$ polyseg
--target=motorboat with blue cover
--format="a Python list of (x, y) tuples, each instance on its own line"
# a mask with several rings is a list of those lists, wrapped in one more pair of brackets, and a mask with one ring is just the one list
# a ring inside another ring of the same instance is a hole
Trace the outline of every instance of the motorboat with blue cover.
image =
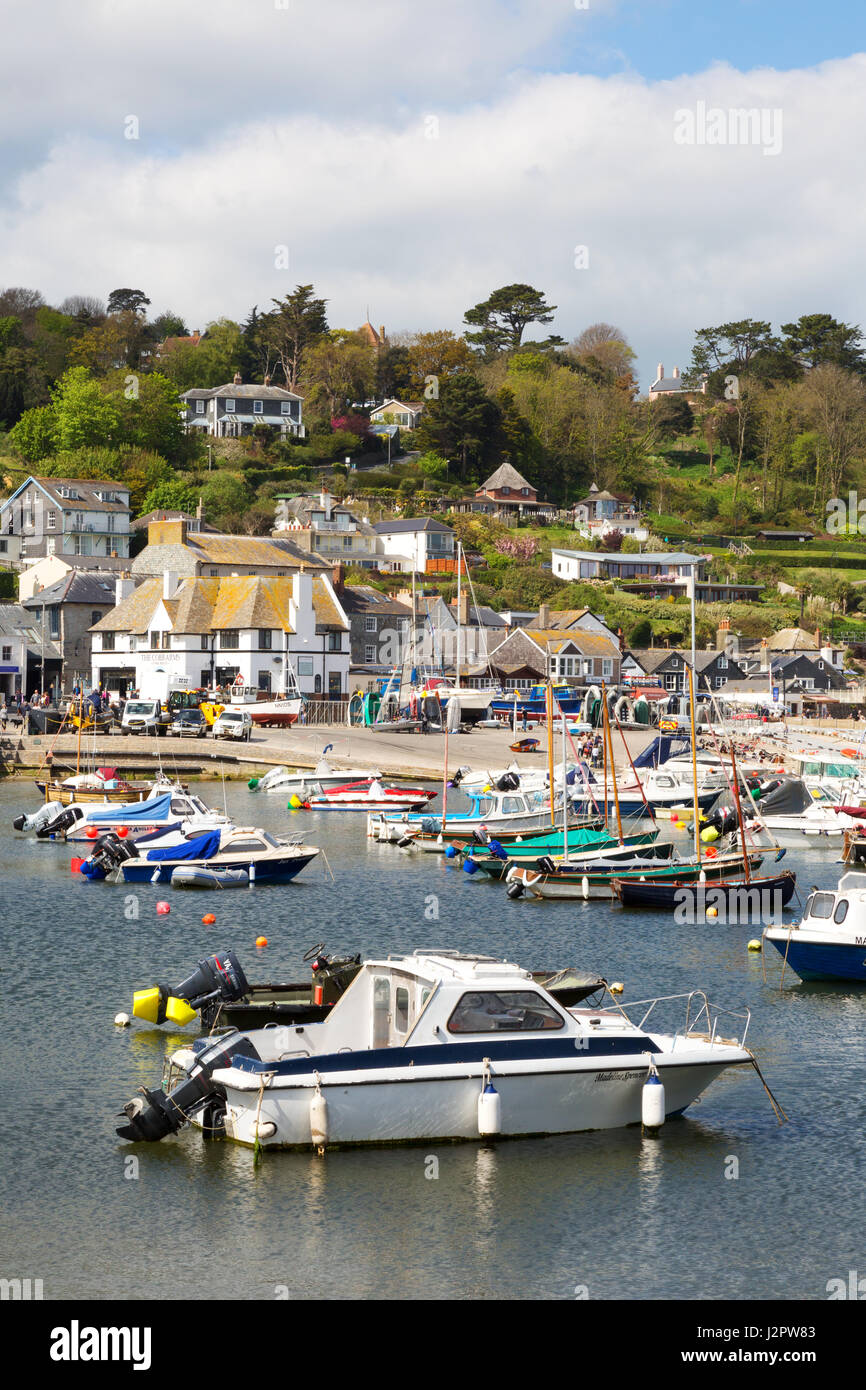
[[(90, 859), (79, 867), (85, 877), (120, 879), (131, 882), (203, 887), (290, 882), (320, 853), (319, 848), (304, 845), (298, 838), (278, 839), (264, 829), (229, 825), (197, 835), (188, 835), (180, 839), (171, 834), (166, 843), (158, 836), (155, 843), (146, 837), (130, 842), (115, 835), (106, 839)], [(206, 870), (207, 874), (191, 882), (190, 870)], [(237, 876), (238, 870), (246, 874), (245, 880)], [(213, 879), (226, 875), (221, 883)], [(179, 869), (178, 881), (173, 877)]]

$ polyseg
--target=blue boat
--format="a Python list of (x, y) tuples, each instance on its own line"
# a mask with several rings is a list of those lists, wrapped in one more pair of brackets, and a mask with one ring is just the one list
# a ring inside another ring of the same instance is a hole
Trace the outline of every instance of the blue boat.
[(813, 890), (806, 903), (802, 920), (795, 924), (770, 926), (763, 931), (763, 939), (772, 943), (787, 965), (804, 981), (849, 981), (866, 983), (866, 878), (862, 873), (850, 872), (842, 876), (835, 891)]
[(141, 843), (128, 846), (116, 837), (110, 869), (118, 869), (125, 882), (170, 885), (175, 869), (207, 869), (217, 876), (229, 871), (244, 870), (250, 884), (291, 882), (320, 852), (318, 848), (304, 845), (297, 841), (278, 840), (263, 829), (231, 826), (171, 844), (150, 848)]
[[(526, 692), (518, 692), (516, 701), (512, 698), (491, 699), (489, 707), (492, 717), (503, 716), (531, 719), (538, 721), (546, 718), (547, 684), (537, 684)], [(561, 711), (568, 715), (579, 715), (584, 702), (584, 692), (564, 683), (553, 683), (553, 694), (556, 715)]]

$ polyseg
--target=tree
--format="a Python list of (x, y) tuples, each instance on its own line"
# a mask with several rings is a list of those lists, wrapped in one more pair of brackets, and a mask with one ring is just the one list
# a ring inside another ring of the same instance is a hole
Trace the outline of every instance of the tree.
[(411, 389), (419, 396), (423, 394), (430, 378), (435, 378), (437, 386), (455, 372), (471, 370), (475, 365), (477, 359), (464, 338), (458, 337), (449, 330), (438, 330), (430, 332), (417, 334), (408, 349), (408, 359), (411, 381)]
[(237, 475), (228, 471), (220, 471), (213, 474), (203, 486), (201, 495), (203, 507), (207, 516), (224, 530), (237, 533), (241, 528), (244, 514), (252, 501), (252, 495), (249, 488)]
[(649, 404), (649, 410), (653, 424), (660, 432), (663, 438), (673, 438), (678, 435), (691, 433), (694, 422), (693, 411), (685, 395), (679, 394), (664, 395)]
[(548, 323), (552, 321), (557, 306), (549, 306), (545, 301), (543, 293), (526, 284), (513, 284), (494, 291), (488, 298), (467, 311), (464, 316), (464, 322), (480, 331), (466, 334), (466, 341), (477, 345), (480, 353), (485, 360), (489, 360), (499, 352), (516, 350), (520, 346), (524, 330), (530, 322)]
[(770, 322), (744, 319), (697, 331), (693, 348), (691, 367), (686, 378), (689, 385), (698, 386), (705, 375), (716, 373), (741, 374), (746, 371), (757, 353), (776, 349), (779, 343), (773, 338)]
[(312, 284), (297, 286), (294, 292), (281, 301), (274, 299), (275, 310), (262, 317), (261, 328), (262, 338), (273, 350), (278, 361), (288, 389), (296, 392), (303, 371), (305, 351), (328, 333), (326, 310), (327, 300), (314, 297), (314, 290)]
[(81, 328), (91, 327), (105, 318), (106, 314), (106, 308), (102, 301), (96, 297), (84, 295), (72, 295), (63, 300), (59, 307), (60, 312), (74, 319)]
[(14, 451), (31, 463), (39, 462), (53, 454), (57, 443), (57, 423), (53, 406), (35, 408), (25, 411), (9, 433), (9, 441)]
[(119, 430), (119, 416), (114, 404), (104, 395), (98, 382), (93, 379), (84, 367), (73, 367), (66, 372), (57, 384), (53, 398), (58, 446), (62, 451), (87, 446), (107, 445), (116, 440)]
[(182, 511), (192, 514), (195, 510), (198, 498), (197, 490), (189, 484), (178, 479), (171, 479), (158, 483), (147, 492), (141, 504), (141, 514), (146, 515), (153, 511)]
[(146, 309), (152, 302), (140, 289), (120, 288), (112, 291), (109, 295), (107, 303), (107, 315), (119, 314), (127, 312), (143, 316)]
[(795, 322), (780, 325), (787, 351), (804, 367), (811, 368), (827, 363), (858, 372), (866, 370), (862, 345), (862, 333), (859, 326), (842, 324), (827, 313), (803, 315)]
[(487, 395), (480, 381), (472, 373), (462, 372), (448, 378), (444, 383), (438, 399), (430, 402), (422, 417), (416, 434), (422, 448), (432, 448), (446, 457), (450, 463), (457, 463), (460, 478), (466, 480), (470, 465), (482, 467), (490, 462), (496, 450), (501, 418), (499, 408)]
[(367, 400), (373, 390), (376, 367), (375, 352), (355, 333), (335, 330), (308, 343), (304, 348), (303, 389), (310, 420), (329, 425), (332, 419), (344, 415), (354, 402)]
[(177, 459), (183, 452), (186, 439), (181, 412), (182, 405), (175, 385), (160, 372), (140, 376), (135, 382), (133, 389), (123, 381), (107, 396), (117, 411), (122, 442), (159, 454), (168, 459)]
[(634, 370), (635, 353), (628, 344), (625, 334), (618, 328), (600, 321), (589, 326), (571, 343), (567, 355), (588, 369), (591, 375), (607, 384), (617, 385), (632, 395), (637, 388)]
[(376, 397), (381, 402), (390, 399), (404, 399), (412, 395), (413, 389), (412, 373), (409, 348), (404, 345), (390, 345), (378, 354), (376, 368)]
[(25, 322), (32, 318), (38, 308), (44, 305), (45, 301), (39, 291), (23, 287), (10, 287), (0, 292), (0, 317), (8, 315), (16, 316)]
[(189, 330), (183, 318), (171, 310), (167, 310), (155, 318), (148, 326), (148, 333), (153, 342), (160, 343), (171, 337), (189, 337)]
[(812, 423), (819, 433), (823, 442), (824, 481), (828, 497), (838, 497), (849, 466), (866, 450), (866, 386), (863, 379), (829, 362), (811, 370), (802, 385), (802, 397)]

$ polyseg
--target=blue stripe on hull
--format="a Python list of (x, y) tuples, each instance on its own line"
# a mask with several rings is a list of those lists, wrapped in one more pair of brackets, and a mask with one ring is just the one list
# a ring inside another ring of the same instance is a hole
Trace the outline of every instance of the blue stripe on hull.
[(837, 944), (816, 944), (796, 941), (792, 936), (791, 941), (772, 939), (772, 943), (783, 958), (787, 955), (787, 963), (804, 981), (822, 981), (845, 980), (866, 982), (866, 947)]

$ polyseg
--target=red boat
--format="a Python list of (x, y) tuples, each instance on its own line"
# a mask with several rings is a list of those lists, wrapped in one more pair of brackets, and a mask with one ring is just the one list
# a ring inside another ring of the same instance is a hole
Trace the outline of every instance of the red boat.
[(304, 809), (313, 810), (369, 811), (376, 810), (420, 810), (437, 794), (435, 790), (392, 786), (384, 786), (377, 778), (330, 788), (308, 799), (303, 803)]

